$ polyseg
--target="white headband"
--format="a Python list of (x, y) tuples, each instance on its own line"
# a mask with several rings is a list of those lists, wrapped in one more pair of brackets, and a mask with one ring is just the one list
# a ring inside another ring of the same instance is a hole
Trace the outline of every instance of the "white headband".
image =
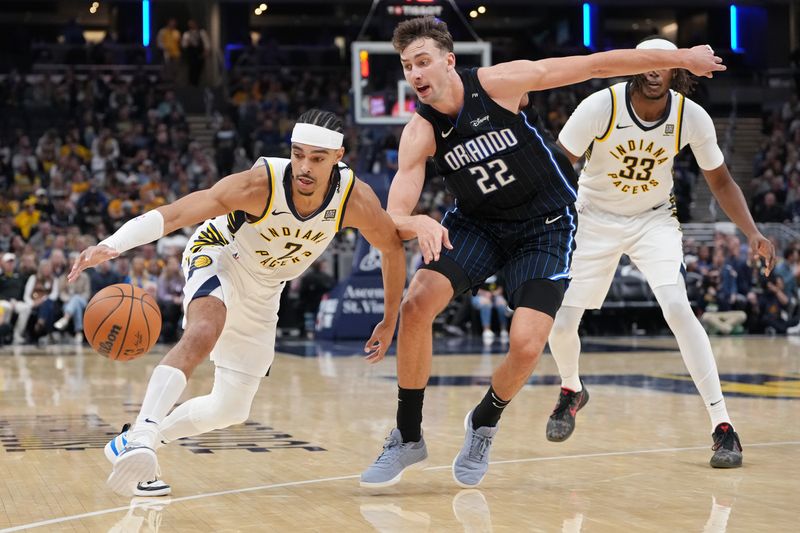
[(306, 123), (296, 123), (292, 132), (291, 142), (305, 144), (330, 149), (338, 149), (342, 147), (343, 141), (343, 134), (323, 127)]
[(671, 42), (665, 39), (656, 38), (658, 39), (650, 39), (642, 42), (637, 45), (635, 49), (649, 49), (672, 50), (677, 50), (677, 46)]

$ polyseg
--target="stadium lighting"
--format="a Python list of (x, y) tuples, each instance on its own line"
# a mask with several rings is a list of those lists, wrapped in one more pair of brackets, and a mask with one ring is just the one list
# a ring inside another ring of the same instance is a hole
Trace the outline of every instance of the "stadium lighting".
[(591, 27), (592, 23), (591, 16), (591, 5), (588, 3), (583, 3), (583, 43), (585, 47), (590, 48), (592, 47), (592, 40)]
[(259, 8), (254, 9), (254, 13), (256, 16), (260, 16), (261, 15), (263, 11)]
[(267, 10), (267, 6), (268, 7), (266, 3), (261, 3), (259, 6), (259, 8), (262, 12)]
[(472, 18), (477, 18), (478, 14), (479, 13), (475, 10), (471, 10), (469, 13), (469, 16)]
[(484, 6), (479, 6), (477, 9), (478, 13), (480, 14), (484, 14), (486, 11), (486, 7)]
[(738, 11), (737, 6), (732, 4), (730, 7), (730, 47), (732, 51), (739, 52), (742, 50), (739, 47), (738, 20)]
[(149, 46), (150, 42), (150, 0), (142, 0), (142, 43), (145, 47)]
[(91, 14), (95, 14), (97, 11), (97, 9), (94, 5), (89, 8), (89, 11)]

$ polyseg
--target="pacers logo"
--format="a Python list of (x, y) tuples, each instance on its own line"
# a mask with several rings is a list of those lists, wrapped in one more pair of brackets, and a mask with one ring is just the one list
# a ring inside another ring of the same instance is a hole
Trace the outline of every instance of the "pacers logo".
[(212, 264), (212, 260), (209, 256), (205, 255), (200, 255), (192, 258), (190, 264), (189, 270), (188, 279), (190, 279), (195, 271), (201, 268), (207, 267)]

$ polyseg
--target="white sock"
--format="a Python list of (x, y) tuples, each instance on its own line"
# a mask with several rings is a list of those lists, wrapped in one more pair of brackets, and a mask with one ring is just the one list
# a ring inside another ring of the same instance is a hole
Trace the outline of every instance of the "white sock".
[(145, 394), (140, 412), (130, 432), (130, 440), (134, 440), (147, 446), (154, 447), (158, 437), (158, 426), (177, 401), (185, 388), (187, 381), (186, 377), (182, 370), (168, 365), (158, 365), (153, 371)]
[(579, 374), (579, 359), (581, 347), (578, 328), (585, 309), (566, 306), (562, 306), (557, 313), (549, 338), (550, 349), (558, 368), (562, 381), (562, 386), (575, 392), (582, 390)]
[(711, 421), (713, 431), (719, 423), (730, 421), (723, 397), (717, 368), (708, 336), (697, 318), (692, 311), (687, 298), (685, 285), (681, 275), (677, 284), (655, 288), (654, 293), (660, 305), (666, 321), (676, 338), (684, 362), (703, 400)]

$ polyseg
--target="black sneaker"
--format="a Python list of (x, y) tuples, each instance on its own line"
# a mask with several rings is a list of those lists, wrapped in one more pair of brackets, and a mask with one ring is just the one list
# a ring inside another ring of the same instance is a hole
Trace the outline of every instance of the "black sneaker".
[(716, 428), (712, 436), (714, 441), (712, 448), (715, 452), (710, 461), (710, 465), (715, 468), (736, 468), (742, 466), (742, 447), (739, 438), (732, 425), (725, 423), (721, 423)]
[(570, 437), (575, 427), (575, 417), (578, 410), (585, 406), (589, 399), (589, 395), (585, 385), (581, 379), (582, 391), (576, 392), (562, 387), (557, 404), (547, 423), (546, 436), (549, 441), (556, 442), (560, 442), (564, 441)]

